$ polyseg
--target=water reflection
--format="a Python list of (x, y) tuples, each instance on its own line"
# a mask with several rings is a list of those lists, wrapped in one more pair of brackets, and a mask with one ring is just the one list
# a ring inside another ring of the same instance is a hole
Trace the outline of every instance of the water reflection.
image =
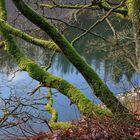
[[(127, 82), (131, 81), (136, 74), (139, 78), (139, 76), (135, 71), (134, 69), (126, 59), (126, 54), (128, 57), (134, 55), (134, 48), (133, 50), (134, 45), (132, 41), (128, 37), (132, 37), (131, 30), (130, 31), (131, 24), (127, 21), (121, 19), (121, 20), (114, 17), (110, 18), (112, 19), (108, 19), (113, 23), (114, 28), (117, 30), (118, 34), (119, 47), (107, 42), (97, 37), (90, 34), (87, 34), (87, 36), (81, 39), (75, 45), (76, 50), (77, 50), (84, 59), (97, 71), (101, 71), (103, 72), (99, 73), (102, 78), (106, 83), (107, 80), (110, 76), (110, 80), (114, 82), (114, 84), (119, 84), (123, 78), (123, 76), (125, 76)], [(30, 44), (18, 38), (18, 42), (21, 47), (22, 51), (30, 58), (40, 65), (45, 66), (43, 65), (47, 66), (48, 63), (52, 52), (45, 50)], [(75, 77), (79, 74), (78, 72), (68, 60), (61, 54), (57, 54), (54, 59), (53, 62), (52, 67), (50, 70), (51, 72), (55, 71), (56, 74), (65, 77), (65, 75), (69, 75), (71, 77)], [(16, 64), (13, 61), (9, 55), (7, 54), (2, 50), (0, 50), (1, 56), (0, 62), (1, 68), (1, 72), (3, 72), (7, 74), (8, 75), (13, 73), (17, 68)], [(103, 22), (92, 31), (105, 38), (109, 41), (111, 42), (115, 42), (115, 38), (114, 38), (112, 30), (107, 26), (109, 26), (106, 21)], [(84, 28), (88, 28), (97, 20), (98, 16), (93, 20), (89, 15), (91, 14), (87, 14), (83, 13), (78, 19), (78, 22), (75, 23), (75, 26), (80, 26)], [(65, 35), (68, 40), (71, 41), (78, 35), (82, 33), (82, 31), (78, 31), (80, 30), (74, 28), (68, 27), (66, 31), (65, 30)], [(127, 49), (127, 54), (124, 53), (120, 47), (120, 46), (125, 48), (122, 49)], [(86, 19), (86, 23), (85, 25), (85, 21)], [(128, 45), (125, 47), (123, 46)], [(43, 36), (45, 36), (44, 33)]]

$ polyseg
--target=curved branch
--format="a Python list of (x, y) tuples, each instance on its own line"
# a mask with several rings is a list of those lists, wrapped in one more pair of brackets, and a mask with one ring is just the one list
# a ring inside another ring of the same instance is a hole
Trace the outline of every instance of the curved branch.
[(2, 42), (1, 40), (0, 45), (0, 50), (2, 47), (3, 49), (5, 45), (3, 40)]
[(53, 122), (53, 123), (57, 122), (58, 116), (58, 114), (55, 108), (53, 108), (53, 100), (52, 95), (51, 88), (48, 88), (48, 92), (47, 96), (48, 102), (46, 105), (46, 107), (45, 107), (47, 111), (51, 114), (52, 114), (51, 121), (50, 119), (49, 123)]
[(55, 51), (60, 52), (60, 49), (59, 48), (54, 42), (45, 40), (38, 39), (24, 32), (23, 31), (13, 27), (6, 22), (4, 20), (0, 19), (0, 26), (4, 29), (10, 33), (23, 39), (35, 45), (37, 45), (41, 47), (46, 48), (53, 50), (57, 50)]
[(123, 1), (119, 3), (120, 4), (116, 6), (111, 9), (100, 19), (95, 22), (90, 28), (80, 35), (74, 39), (71, 43), (73, 46), (75, 42), (76, 42), (87, 34), (94, 28), (96, 27), (94, 26), (96, 26), (104, 21), (111, 13), (112, 12), (119, 7), (126, 1), (124, 0)]
[(39, 4), (39, 6), (43, 7), (47, 7), (51, 9), (53, 8), (57, 8), (70, 9), (92, 9), (96, 10), (99, 9), (98, 5), (94, 6), (90, 5), (92, 4), (84, 5), (57, 5), (43, 4)]
[(48, 88), (48, 92), (47, 97), (48, 101), (45, 107), (46, 108), (46, 112), (47, 111), (51, 114), (51, 118), (48, 123), (48, 125), (54, 129), (63, 128), (64, 129), (65, 128), (69, 129), (68, 128), (72, 127), (72, 124), (69, 122), (57, 122), (58, 116), (58, 114), (56, 110), (53, 106), (53, 100), (52, 95), (51, 88)]
[[(63, 23), (68, 26), (72, 28), (74, 28), (82, 31), (85, 32), (87, 31), (87, 29), (81, 28), (81, 27), (70, 24), (60, 19), (55, 18), (47, 17), (47, 19), (53, 20)], [(111, 43), (109, 44), (114, 45), (113, 42), (112, 42), (109, 40), (108, 40), (102, 36), (100, 36), (100, 35), (95, 33), (91, 31), (89, 31), (89, 35), (90, 34), (99, 38), (107, 42), (107, 43)]]
[[(104, 2), (98, 2), (100, 3), (96, 3), (84, 5), (56, 5), (52, 4), (54, 5), (46, 4), (38, 4), (42, 7), (46, 7), (52, 9), (52, 8), (56, 8), (71, 9), (87, 9), (98, 10), (103, 9), (107, 11), (108, 11), (113, 8), (113, 6), (105, 4)], [(124, 7), (122, 6), (120, 9), (119, 7), (113, 10), (112, 12), (118, 13), (121, 14), (125, 16), (128, 14), (128, 10)]]

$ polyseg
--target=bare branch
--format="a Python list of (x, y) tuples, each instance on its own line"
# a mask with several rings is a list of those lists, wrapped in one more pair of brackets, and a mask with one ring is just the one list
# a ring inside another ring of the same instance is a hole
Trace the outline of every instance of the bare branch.
[(105, 20), (111, 13), (113, 11), (122, 5), (125, 1), (126, 0), (122, 0), (124, 1), (120, 2), (120, 4), (109, 10), (102, 18), (98, 20), (85, 32), (79, 36), (74, 39), (71, 43), (73, 45), (75, 45), (73, 44), (79, 40), (79, 39), (83, 37), (87, 34), (96, 26)]

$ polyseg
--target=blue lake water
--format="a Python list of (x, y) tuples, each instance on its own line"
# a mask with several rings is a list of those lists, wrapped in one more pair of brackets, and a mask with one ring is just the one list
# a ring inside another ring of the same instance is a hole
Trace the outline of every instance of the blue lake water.
[[(25, 96), (28, 98), (32, 97), (26, 93), (28, 93), (32, 91), (39, 83), (38, 81), (34, 80), (29, 76), (27, 72), (20, 72), (20, 71), (15, 73), (15, 75), (9, 75), (1, 74), (0, 87), (1, 96), (4, 97), (8, 97), (11, 93), (15, 93), (18, 95)], [(67, 71), (64, 72), (61, 68), (62, 67), (57, 68), (58, 63), (55, 59), (59, 59), (56, 57), (54, 60), (53, 64), (51, 69), (49, 69), (49, 72), (53, 74), (61, 77), (70, 82), (82, 91), (85, 95), (89, 97), (89, 99), (95, 102), (95, 103), (99, 103), (99, 101), (93, 94), (91, 90), (86, 82), (80, 73), (70, 64), (69, 63), (70, 66), (67, 73)], [(134, 73), (130, 80), (130, 82), (124, 74), (120, 80), (120, 82), (116, 83), (112, 80), (112, 76), (110, 75), (109, 74), (105, 80), (105, 73), (104, 66), (103, 62), (97, 70), (96, 69), (97, 72), (105, 82), (108, 86), (116, 95), (122, 92), (124, 92), (139, 85), (140, 85), (140, 75)], [(55, 90), (52, 91), (56, 94), (54, 94), (54, 105), (56, 108), (58, 112), (59, 116), (59, 121), (68, 121), (79, 117), (80, 115), (75, 105), (70, 105), (70, 100), (66, 97), (60, 93), (59, 93)], [(41, 94), (47, 94), (46, 88), (42, 88), (39, 92), (35, 93), (35, 96), (41, 96)], [(93, 62), (92, 66), (95, 67)]]

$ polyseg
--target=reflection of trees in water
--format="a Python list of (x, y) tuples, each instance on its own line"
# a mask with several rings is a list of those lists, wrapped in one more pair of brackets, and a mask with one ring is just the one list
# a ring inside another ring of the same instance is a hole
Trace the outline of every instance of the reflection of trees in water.
[[(99, 69), (101, 66), (101, 64), (104, 64), (105, 75), (102, 77), (107, 77), (107, 75), (112, 75), (112, 79), (114, 79), (114, 81), (119, 82), (123, 75), (126, 75), (130, 80), (134, 72), (134, 70), (128, 62), (126, 58), (124, 57), (131, 55), (131, 56), (135, 53), (133, 48), (133, 44), (132, 39), (131, 41), (132, 36), (130, 33), (130, 29), (128, 29), (132, 26), (127, 21), (123, 21), (118, 19), (114, 17), (110, 18), (112, 19), (108, 19), (113, 23), (113, 25), (118, 34), (118, 37), (119, 43), (123, 49), (127, 50), (127, 54), (126, 54), (118, 47), (108, 43), (99, 38), (96, 37), (90, 34), (83, 38), (75, 44), (75, 46), (78, 51), (90, 65), (94, 65), (94, 69)], [(51, 54), (52, 52), (48, 51), (32, 45), (23, 41), (24, 40), (19, 40), (19, 44), (20, 44), (22, 50), (26, 53), (28, 57), (35, 61), (40, 65), (47, 65)], [(57, 55), (53, 62), (57, 70), (61, 71), (61, 74), (74, 73), (72, 72), (78, 73), (74, 68), (72, 64), (70, 64), (68, 60), (67, 61), (63, 55)], [(94, 32), (114, 43), (116, 41), (111, 30), (111, 29), (105, 20), (104, 22), (94, 28), (93, 32)], [(1, 71), (3, 71), (8, 74), (12, 72), (16, 69), (17, 65), (12, 62), (13, 61), (4, 51), (0, 51), (1, 55), (0, 63), (1, 67)], [(97, 19), (92, 19), (90, 16), (88, 19), (87, 15), (83, 14), (78, 19), (78, 23), (75, 23), (75, 25), (80, 26), (84, 28), (87, 28), (91, 26)], [(66, 31), (65, 33), (66, 37), (70, 40), (73, 40), (77, 35), (82, 33), (82, 32), (73, 28), (69, 27)], [(40, 32), (42, 34), (36, 36), (43, 36), (44, 39), (47, 36)]]
[(1, 50), (0, 51), (0, 57), (1, 55), (0, 60), (0, 68), (1, 66), (0, 72), (3, 73), (7, 74), (8, 75), (14, 71), (15, 71), (16, 67), (17, 67), (12, 58), (10, 58), (12, 57), (8, 55), (5, 51)]
[[(47, 50), (44, 51), (44, 49), (37, 47), (26, 42), (22, 40), (18, 40), (20, 48), (29, 58), (33, 60), (40, 65), (45, 66), (48, 64), (49, 59), (52, 52)], [(8, 55), (5, 51), (1, 50), (0, 51), (0, 65), (1, 69), (0, 71), (7, 74), (8, 75), (14, 73), (18, 68), (16, 62), (15, 64), (11, 56)]]
[[(101, 76), (106, 77), (111, 75), (112, 79), (117, 83), (121, 80), (122, 76), (124, 75), (130, 80), (135, 72), (135, 71), (125, 57), (123, 53), (122, 55), (121, 53), (115, 55), (115, 53), (111, 51), (111, 49), (107, 46), (101, 47), (101, 46), (89, 48), (91, 47), (90, 45), (88, 46), (82, 47), (84, 48), (83, 51), (79, 50), (81, 54), (90, 65), (94, 65), (94, 67), (96, 70), (100, 69), (100, 68), (103, 63), (105, 73), (106, 74)], [(62, 75), (64, 74), (73, 73), (73, 72), (77, 73), (77, 72), (72, 65), (73, 64), (70, 64), (68, 60), (66, 60), (64, 56), (59, 55), (56, 59), (58, 60), (54, 62), (54, 63), (56, 67), (54, 67), (60, 71), (61, 71)]]
[[(99, 69), (100, 68), (102, 63), (104, 63), (105, 76), (103, 77), (107, 77), (107, 75), (112, 75), (112, 79), (117, 83), (120, 81), (124, 74), (129, 80), (130, 80), (135, 72), (134, 68), (131, 66), (126, 57), (130, 57), (135, 60), (134, 55), (135, 57), (135, 53), (133, 48), (134, 46), (132, 39), (133, 38), (131, 32), (131, 27), (130, 23), (127, 22), (129, 21), (123, 21), (113, 17), (110, 20), (113, 24), (114, 27), (117, 32), (118, 36), (118, 41), (119, 45), (114, 45), (107, 43), (100, 39), (91, 35), (88, 35), (84, 38), (77, 42), (75, 46), (78, 51), (85, 59), (90, 65), (94, 65), (95, 69)], [(116, 41), (111, 30), (106, 23), (101, 23), (100, 26), (95, 27), (95, 32), (104, 37), (115, 44), (114, 42)], [(57, 69), (61, 69), (61, 73), (66, 73), (73, 72), (73, 68), (71, 64), (69, 64), (67, 60), (65, 60), (63, 56), (59, 56), (59, 58), (57, 64)], [(75, 36), (81, 33), (77, 30), (70, 28), (68, 28), (66, 33), (67, 39), (68, 37), (70, 41), (71, 39), (76, 37)], [(81, 19), (79, 22), (80, 24), (87, 23), (83, 25), (87, 28), (91, 26), (92, 23), (93, 25), (93, 20), (91, 20), (86, 17), (81, 17)]]

